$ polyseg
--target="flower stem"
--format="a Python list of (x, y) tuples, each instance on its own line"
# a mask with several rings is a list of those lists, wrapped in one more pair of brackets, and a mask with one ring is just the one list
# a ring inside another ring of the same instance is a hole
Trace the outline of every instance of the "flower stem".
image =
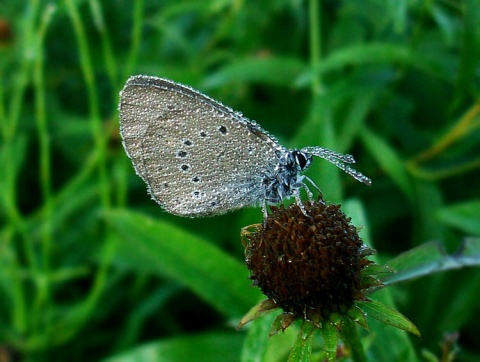
[(349, 348), (351, 352), (351, 356), (353, 361), (358, 362), (365, 362), (367, 361), (363, 346), (361, 342), (359, 337), (357, 328), (354, 322), (353, 322), (348, 318), (343, 318), (343, 324), (341, 332), (342, 338), (345, 343)]

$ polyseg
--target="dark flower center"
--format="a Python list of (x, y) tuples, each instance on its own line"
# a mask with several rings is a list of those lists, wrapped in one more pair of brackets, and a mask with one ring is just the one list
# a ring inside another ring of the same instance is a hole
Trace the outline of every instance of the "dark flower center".
[(263, 292), (287, 313), (291, 313), (298, 317), (321, 316), (325, 318), (332, 312), (343, 312), (351, 306), (360, 287), (360, 271), (364, 265), (360, 252), (363, 244), (355, 227), (341, 210), (339, 205), (327, 205), (322, 202), (306, 203), (305, 208), (309, 216), (305, 216), (298, 206), (272, 208), (272, 212), (263, 224), (252, 233), (245, 236), (248, 242), (246, 249), (246, 263), (251, 272), (251, 279)]

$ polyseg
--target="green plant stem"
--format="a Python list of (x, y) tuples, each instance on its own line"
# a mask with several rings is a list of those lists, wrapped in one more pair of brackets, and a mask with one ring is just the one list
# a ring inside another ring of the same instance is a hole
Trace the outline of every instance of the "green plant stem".
[(48, 331), (55, 339), (50, 343), (53, 346), (62, 344), (76, 336), (81, 328), (83, 328), (90, 320), (91, 315), (94, 313), (103, 292), (106, 288), (108, 268), (115, 253), (115, 245), (116, 239), (110, 236), (102, 245), (100, 253), (100, 263), (98, 272), (95, 275), (93, 286), (90, 290), (88, 296), (81, 302), (69, 310), (68, 319), (68, 325), (61, 320)]
[(14, 80), (8, 120), (3, 126), (5, 138), (7, 140), (11, 140), (15, 137), (21, 113), (23, 108), (24, 96), (27, 85), (32, 64), (32, 50), (35, 20), (39, 11), (40, 0), (32, 0), (25, 7), (25, 15), (20, 33), (22, 37), (20, 41), (21, 43), (20, 69), (16, 73)]
[(111, 99), (116, 99), (118, 91), (118, 67), (115, 61), (115, 53), (114, 55), (111, 39), (107, 27), (106, 27), (101, 5), (98, 0), (89, 0), (90, 7), (95, 26), (99, 33), (102, 46), (102, 50), (105, 63), (105, 69), (110, 79), (111, 86), (115, 96)]
[(41, 238), (42, 251), (41, 264), (42, 273), (38, 275), (36, 282), (37, 292), (35, 299), (34, 306), (35, 311), (32, 316), (41, 316), (47, 302), (50, 298), (50, 259), (52, 243), (52, 227), (53, 203), (51, 185), (50, 137), (48, 132), (45, 101), (45, 90), (43, 66), (44, 65), (43, 44), (46, 32), (54, 10), (54, 5), (47, 5), (36, 33), (36, 55), (33, 70), (33, 78), (35, 90), (35, 106), (36, 110), (35, 115), (39, 144), (40, 185), (44, 204), (44, 212), (42, 216), (43, 222), (43, 226)]
[[(131, 34), (131, 44), (128, 53), (126, 65), (123, 69), (124, 71), (120, 74), (122, 82), (131, 75), (136, 62), (140, 46), (144, 19), (143, 15), (144, 1), (142, 0), (134, 1), (133, 18), (133, 24)], [(117, 189), (116, 200), (118, 205), (125, 205), (127, 200), (127, 177), (131, 169), (131, 164), (127, 157), (123, 157), (120, 162), (116, 165), (117, 185)], [(115, 94), (116, 103), (118, 104), (118, 88)]]
[(125, 68), (125, 73), (122, 75), (125, 80), (130, 75), (135, 65), (139, 49), (143, 25), (143, 16), (144, 0), (139, 0), (134, 2), (133, 19), (133, 24), (131, 36), (131, 45), (129, 51)]
[(106, 153), (107, 137), (105, 137), (101, 121), (99, 103), (99, 97), (97, 92), (94, 73), (90, 53), (87, 44), (87, 36), (76, 5), (73, 0), (65, 0), (66, 9), (72, 23), (77, 40), (80, 58), (80, 63), (86, 86), (88, 95), (89, 112), (92, 132), (95, 145), (95, 152), (99, 152), (99, 177), (101, 192), (100, 196), (102, 205), (104, 209), (110, 209), (110, 195), (109, 184), (107, 175), (106, 160)]
[(342, 338), (349, 348), (351, 352), (351, 356), (353, 361), (358, 362), (366, 362), (367, 360), (362, 344), (360, 340), (357, 327), (354, 322), (353, 322), (348, 318), (343, 318), (343, 323), (341, 333)]
[[(89, 199), (98, 198), (98, 189), (92, 190), (94, 186), (88, 183), (89, 178), (95, 173), (95, 169), (98, 162), (98, 154), (92, 154), (85, 162), (80, 172), (73, 177), (63, 188), (52, 197), (52, 207), (55, 212), (53, 215), (52, 225), (62, 225), (65, 219), (70, 216), (84, 199), (84, 197)], [(46, 205), (42, 205), (42, 207), (34, 213), (29, 216), (25, 223), (26, 229), (30, 231), (29, 236), (34, 239), (39, 238), (43, 231), (43, 216), (45, 212)], [(73, 200), (65, 204), (64, 200)], [(86, 196), (78, 197), (79, 194), (84, 194)]]
[(42, 215), (42, 222), (43, 226), (40, 238), (41, 242), (41, 257), (39, 261), (39, 267), (37, 272), (31, 276), (36, 287), (31, 314), (29, 313), (31, 320), (30, 332), (33, 337), (44, 329), (41, 316), (48, 310), (50, 295), (50, 259), (52, 243), (52, 225), (53, 205), (51, 185), (50, 140), (47, 124), (44, 76), (43, 68), (44, 64), (43, 45), (47, 29), (54, 9), (54, 5), (47, 5), (43, 13), (33, 39), (35, 55), (33, 63), (33, 80), (35, 92), (34, 96), (35, 108), (35, 118), (39, 148), (39, 165), (40, 171), (39, 180), (44, 207), (44, 211)]
[[(310, 44), (310, 64), (312, 70), (318, 69), (321, 59), (321, 53), (320, 20), (321, 20), (319, 4), (320, 0), (309, 0), (309, 18), (310, 26), (309, 24)], [(321, 79), (321, 75), (318, 73), (311, 81), (311, 85), (312, 95), (314, 96), (320, 92), (322, 83)]]
[[(20, 62), (19, 67), (12, 76), (13, 82), (8, 112), (4, 110), (2, 120), (3, 153), (2, 158), (2, 184), (1, 191), (2, 203), (5, 209), (5, 213), (13, 226), (13, 229), (7, 232), (8, 236), (5, 241), (6, 243), (15, 241), (15, 234), (18, 233), (22, 242), (23, 253), (26, 259), (28, 274), (33, 277), (38, 274), (38, 264), (36, 259), (32, 240), (29, 238), (23, 218), (17, 204), (17, 181), (21, 166), (21, 159), (18, 154), (22, 152), (21, 147), (26, 139), (17, 133), (19, 123), (25, 98), (24, 97), (33, 63), (32, 49), (35, 49), (34, 42), (34, 30), (37, 16), (39, 11), (40, 1), (32, 0), (25, 7), (25, 16), (21, 24), (19, 45), (20, 53)], [(20, 271), (25, 269), (21, 261), (21, 257), (15, 254), (12, 259), (12, 267), (15, 271), (11, 286), (12, 290), (12, 298), (11, 302), (14, 307), (11, 315), (13, 328), (20, 335), (26, 333), (29, 328), (29, 320), (27, 310), (27, 301), (23, 284), (24, 276)]]

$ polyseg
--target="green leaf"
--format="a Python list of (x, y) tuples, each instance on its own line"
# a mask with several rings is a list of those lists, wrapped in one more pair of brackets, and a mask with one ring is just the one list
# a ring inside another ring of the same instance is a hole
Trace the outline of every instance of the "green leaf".
[(440, 209), (437, 213), (437, 217), (445, 224), (459, 229), (466, 233), (480, 236), (480, 200), (475, 200), (454, 205)]
[(310, 362), (311, 352), (312, 354), (312, 344), (315, 333), (318, 328), (311, 323), (304, 322), (299, 333), (298, 334), (293, 347), (290, 353), (288, 360), (290, 362)]
[(440, 240), (444, 237), (446, 230), (433, 216), (437, 210), (443, 207), (444, 203), (441, 189), (437, 183), (426, 181), (416, 178), (412, 178), (413, 189), (415, 190), (414, 200), (412, 200), (412, 207), (414, 204), (414, 213), (413, 218), (420, 227), (417, 228), (416, 233), (412, 236), (414, 240)]
[(376, 319), (381, 322), (409, 332), (418, 336), (420, 336), (420, 332), (415, 325), (399, 312), (375, 300), (369, 301), (360, 301), (356, 304), (366, 313), (367, 317), (370, 317)]
[(441, 244), (437, 242), (426, 243), (399, 255), (386, 263), (390, 267), (396, 271), (396, 273), (387, 275), (381, 280), (386, 284), (390, 284), (412, 279), (446, 270), (457, 269), (468, 266), (480, 266), (480, 238), (471, 238), (465, 240), (458, 251), (451, 255), (448, 255)]
[(327, 322), (328, 323), (323, 323), (322, 328), (322, 334), (324, 341), (324, 347), (327, 357), (327, 361), (335, 361), (337, 352), (337, 347), (339, 339), (340, 333), (338, 329), (331, 323)]
[(279, 308), (274, 302), (269, 299), (261, 302), (256, 305), (249, 310), (242, 318), (237, 327), (237, 329), (242, 328), (246, 324), (256, 319), (266, 315), (278, 309)]
[(382, 43), (371, 43), (369, 44), (363, 44), (342, 48), (330, 54), (314, 71), (310, 71), (301, 75), (296, 81), (296, 86), (303, 86), (309, 83), (309, 80), (316, 76), (322, 75), (329, 72), (340, 70), (347, 66), (357, 66), (373, 64), (384, 64), (395, 65), (402, 64), (434, 74), (441, 77), (443, 73), (438, 59), (429, 58), (422, 54), (414, 51), (407, 47), (392, 44)]
[(370, 153), (377, 161), (380, 165), (389, 175), (392, 179), (409, 198), (410, 200), (414, 200), (414, 192), (404, 163), (394, 149), (388, 145), (385, 141), (372, 132), (364, 128), (361, 133), (363, 143)]
[(349, 318), (354, 322), (358, 324), (364, 328), (368, 330), (368, 325), (365, 314), (357, 305), (353, 305), (355, 306), (350, 307), (347, 312)]
[(306, 68), (305, 64), (300, 61), (296, 58), (290, 58), (267, 56), (269, 57), (259, 57), (242, 59), (238, 61), (230, 63), (212, 75), (206, 78), (201, 89), (210, 89), (219, 87), (226, 84), (237, 83), (249, 83), (254, 82), (273, 85), (286, 86), (291, 87), (292, 79), (296, 77)]
[(366, 245), (372, 247), (371, 238), (369, 233), (370, 231), (369, 219), (367, 218), (367, 214), (363, 203), (359, 199), (353, 198), (345, 200), (342, 204), (342, 209), (345, 214), (351, 217), (352, 223), (354, 225), (359, 229), (359, 234)]
[(287, 313), (283, 313), (278, 315), (277, 316), (273, 321), (270, 330), (269, 335), (272, 336), (278, 334), (280, 331), (285, 332), (290, 325), (294, 322), (296, 318), (294, 315)]
[(478, 20), (480, 16), (480, 8), (478, 0), (468, 0), (463, 4), (464, 8), (464, 28), (462, 32), (463, 39), (462, 37), (460, 60), (458, 72), (456, 97), (458, 97), (457, 102), (460, 97), (466, 94), (474, 94), (477, 92), (471, 82), (471, 80), (478, 77), (478, 70), (480, 55), (480, 23)]
[(249, 325), (250, 329), (249, 330), (243, 346), (241, 358), (241, 362), (250, 362), (263, 361), (266, 353), (269, 341), (269, 333), (272, 323), (275, 318), (275, 314), (270, 314), (264, 316), (260, 319)]
[(248, 272), (242, 263), (196, 235), (167, 223), (136, 213), (120, 210), (110, 212), (107, 218), (112, 226), (118, 233), (119, 241), (116, 252), (117, 262), (137, 271), (165, 274), (185, 284), (201, 297), (227, 316), (235, 319), (241, 316), (255, 304), (260, 297), (260, 292), (256, 289), (251, 287), (248, 281)]
[(299, 328), (293, 323), (285, 332), (276, 334), (274, 336), (270, 336), (271, 329), (273, 324), (278, 317), (274, 312), (254, 321), (245, 328), (249, 328), (242, 353), (242, 362), (269, 362), (284, 361), (290, 352), (296, 336), (299, 332)]
[(423, 348), (422, 353), (421, 351), (422, 356), (426, 362), (440, 362), (439, 358), (432, 352), (428, 350), (424, 349)]
[(377, 263), (373, 263), (366, 266), (362, 268), (361, 273), (362, 277), (371, 276), (373, 276), (381, 279), (383, 276), (392, 274), (394, 271), (389, 266), (376, 264)]
[(433, 18), (438, 24), (439, 28), (442, 32), (443, 36), (446, 41), (446, 43), (451, 45), (454, 44), (457, 29), (457, 25), (455, 22), (455, 18), (451, 16), (451, 15), (444, 7), (439, 4), (432, 3), (431, 8), (431, 13)]
[(176, 362), (193, 361), (197, 362), (226, 361), (240, 361), (240, 349), (245, 335), (238, 333), (224, 333), (211, 333), (200, 335), (174, 338), (152, 342), (103, 360), (103, 362), (129, 362), (133, 361), (140, 362)]
[(375, 88), (372, 89), (366, 89), (362, 92), (359, 91), (354, 97), (346, 115), (345, 119), (342, 120), (342, 127), (338, 139), (339, 146), (338, 151), (343, 152), (350, 149), (352, 144), (358, 133), (366, 121), (368, 115), (378, 98), (379, 90)]

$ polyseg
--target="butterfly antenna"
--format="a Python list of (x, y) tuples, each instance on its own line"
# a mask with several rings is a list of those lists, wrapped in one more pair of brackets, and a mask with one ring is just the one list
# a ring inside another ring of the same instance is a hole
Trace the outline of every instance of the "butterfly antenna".
[(351, 176), (358, 181), (363, 183), (367, 185), (371, 185), (371, 179), (364, 175), (360, 172), (356, 170), (349, 165), (355, 163), (355, 161), (352, 155), (339, 153), (325, 148), (319, 147), (306, 147), (301, 149), (303, 151), (324, 159), (328, 161), (336, 166)]

